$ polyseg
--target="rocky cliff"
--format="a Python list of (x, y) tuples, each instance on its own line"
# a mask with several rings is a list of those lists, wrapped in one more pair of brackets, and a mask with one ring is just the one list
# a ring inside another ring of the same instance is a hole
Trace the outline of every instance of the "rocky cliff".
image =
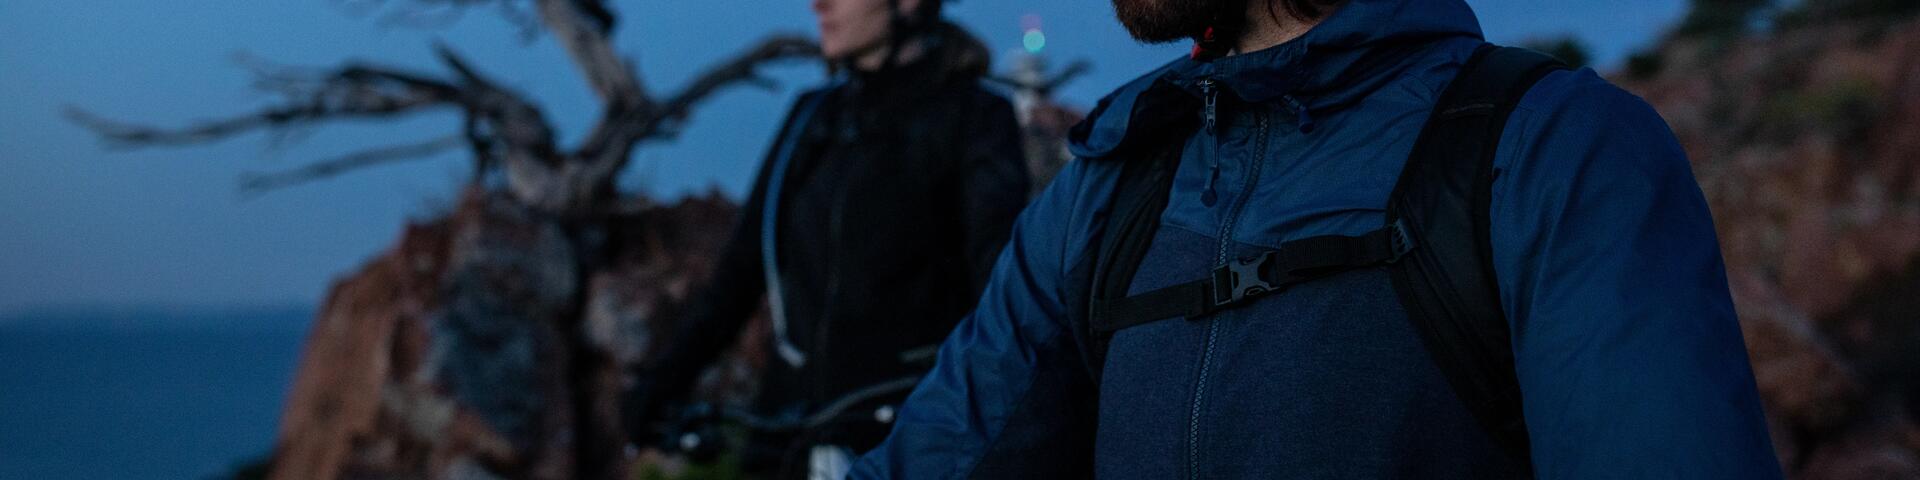
[[(652, 340), (667, 335), (675, 311), (701, 282), (731, 227), (735, 208), (716, 194), (664, 206), (631, 202), (601, 217), (565, 220), (545, 218), (498, 194), (474, 190), (444, 218), (408, 226), (393, 249), (335, 284), (311, 330), (283, 417), (270, 477), (280, 479), (377, 478), (627, 478), (629, 460), (617, 409), (624, 368), (648, 356)], [(748, 384), (741, 380), (763, 357), (748, 350), (731, 356), (708, 383), (709, 395), (740, 398)], [(762, 321), (746, 334), (758, 336)]]
[(1651, 102), (1673, 127), (1693, 161), (1695, 173), (1711, 203), (1744, 331), (1781, 460), (1791, 477), (1809, 479), (1920, 478), (1920, 337), (1920, 22), (1909, 15), (1830, 15), (1819, 18), (1782, 16), (1771, 30), (1675, 36), (1636, 61), (1625, 85)]

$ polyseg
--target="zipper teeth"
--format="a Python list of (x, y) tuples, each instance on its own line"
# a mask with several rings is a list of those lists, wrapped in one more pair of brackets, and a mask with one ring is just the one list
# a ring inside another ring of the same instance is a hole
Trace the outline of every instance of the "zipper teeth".
[[(1251, 196), (1251, 192), (1260, 177), (1269, 140), (1268, 131), (1268, 114), (1263, 112), (1257, 119), (1255, 154), (1251, 156), (1248, 175), (1239, 194), (1221, 228), (1218, 241), (1219, 247), (1213, 267), (1218, 268), (1226, 263), (1232, 234), (1238, 219)], [(1203, 350), (1197, 383), (1190, 402), (1188, 446), (1188, 478), (1198, 478), (1198, 429), (1216, 338), (1216, 322), (1208, 321), (1205, 328)]]
[(1255, 155), (1251, 157), (1248, 176), (1244, 182), (1240, 197), (1236, 199), (1221, 229), (1218, 251), (1214, 267), (1223, 266), (1228, 260), (1230, 237), (1237, 226), (1237, 222), (1250, 198), (1250, 193), (1261, 175), (1264, 163), (1263, 158), (1268, 147), (1268, 131), (1269, 123), (1267, 115), (1263, 113), (1257, 120), (1257, 139)]

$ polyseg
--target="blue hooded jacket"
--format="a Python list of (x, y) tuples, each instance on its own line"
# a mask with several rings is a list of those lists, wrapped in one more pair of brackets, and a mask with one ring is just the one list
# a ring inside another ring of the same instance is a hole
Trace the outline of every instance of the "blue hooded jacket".
[[(1207, 61), (1179, 59), (1123, 87), (1099, 103), (1070, 145), (1077, 157), (1021, 216), (975, 311), (945, 341), (937, 365), (901, 409), (891, 438), (856, 464), (853, 478), (975, 478), (1094, 476), (1105, 478), (1509, 478), (1524, 474), (1491, 443), (1430, 360), (1381, 268), (1332, 275), (1211, 316), (1148, 323), (1115, 334), (1097, 383), (1083, 361), (1086, 343), (1066, 317), (1087, 300), (1085, 286), (1073, 283), (1108, 222), (1110, 197), (1132, 141), (1203, 112), (1166, 96), (1199, 95), (1204, 81), (1216, 94), (1215, 126), (1188, 137), (1161, 225), (1130, 288), (1136, 293), (1201, 278), (1211, 268), (1296, 238), (1367, 233), (1383, 224), (1386, 200), (1440, 93), (1482, 40), (1473, 12), (1460, 0), (1352, 0), (1299, 39), (1264, 50)], [(1642, 100), (1583, 70), (1551, 73), (1524, 96), (1500, 140), (1490, 207), (1494, 270), (1510, 328), (1536, 477), (1552, 479), (1635, 478), (1764, 479), (1781, 477), (1732, 305), (1710, 215), (1681, 148), (1661, 118)]]

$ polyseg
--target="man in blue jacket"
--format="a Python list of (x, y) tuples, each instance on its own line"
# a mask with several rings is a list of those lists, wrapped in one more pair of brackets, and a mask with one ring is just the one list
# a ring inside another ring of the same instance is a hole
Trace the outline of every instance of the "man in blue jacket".
[(1128, 289), (1143, 293), (1203, 276), (1239, 257), (1321, 235), (1360, 235), (1384, 224), (1388, 199), (1441, 93), (1483, 42), (1474, 13), (1460, 0), (1114, 0), (1120, 19), (1138, 39), (1152, 43), (1215, 35), (1231, 51), (1174, 61), (1104, 98), (1072, 140), (1073, 161), (1021, 216), (975, 311), (944, 342), (937, 366), (900, 410), (892, 436), (857, 465), (856, 478), (1062, 477), (1147, 478), (1610, 478), (1766, 479), (1780, 477), (1729, 294), (1709, 212), (1683, 152), (1661, 118), (1643, 101), (1585, 70), (1547, 73), (1515, 104), (1496, 145), (1485, 220), (1498, 309), (1506, 318), (1524, 418), (1527, 458), (1516, 459), (1495, 445), (1430, 357), (1383, 268), (1357, 268), (1303, 282), (1232, 309), (1132, 326), (1092, 346), (1071, 317), (1090, 300), (1083, 270), (1116, 219), (1113, 194), (1127, 158), (1141, 157), (1168, 118), (1205, 117), (1205, 126), (1177, 141), (1179, 158), (1157, 227)]

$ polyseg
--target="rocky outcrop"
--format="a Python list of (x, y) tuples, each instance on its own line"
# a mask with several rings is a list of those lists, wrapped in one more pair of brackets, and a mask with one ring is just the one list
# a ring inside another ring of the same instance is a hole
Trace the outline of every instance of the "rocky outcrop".
[(1681, 139), (1714, 212), (1733, 290), (1780, 457), (1791, 477), (1810, 479), (1920, 478), (1920, 330), (1920, 20), (1881, 17), (1805, 22), (1767, 32), (1676, 37), (1640, 60), (1642, 78), (1623, 82), (1659, 109)]
[[(312, 328), (285, 412), (271, 474), (276, 479), (375, 478), (626, 478), (629, 460), (617, 408), (626, 366), (640, 361), (671, 324), (654, 318), (670, 318), (704, 276), (729, 231), (735, 208), (716, 194), (665, 207), (634, 203), (591, 219), (549, 219), (499, 194), (474, 190), (446, 218), (408, 226), (396, 247), (336, 284)], [(734, 355), (708, 385), (722, 395), (743, 395), (743, 374), (759, 356), (749, 352)]]
[(1034, 195), (1045, 188), (1072, 157), (1066, 146), (1070, 129), (1084, 118), (1084, 113), (1074, 108), (1054, 102), (1050, 99), (1042, 97), (1029, 103), (1021, 116), (1023, 120), (1023, 147), (1028, 163), (1031, 184)]

